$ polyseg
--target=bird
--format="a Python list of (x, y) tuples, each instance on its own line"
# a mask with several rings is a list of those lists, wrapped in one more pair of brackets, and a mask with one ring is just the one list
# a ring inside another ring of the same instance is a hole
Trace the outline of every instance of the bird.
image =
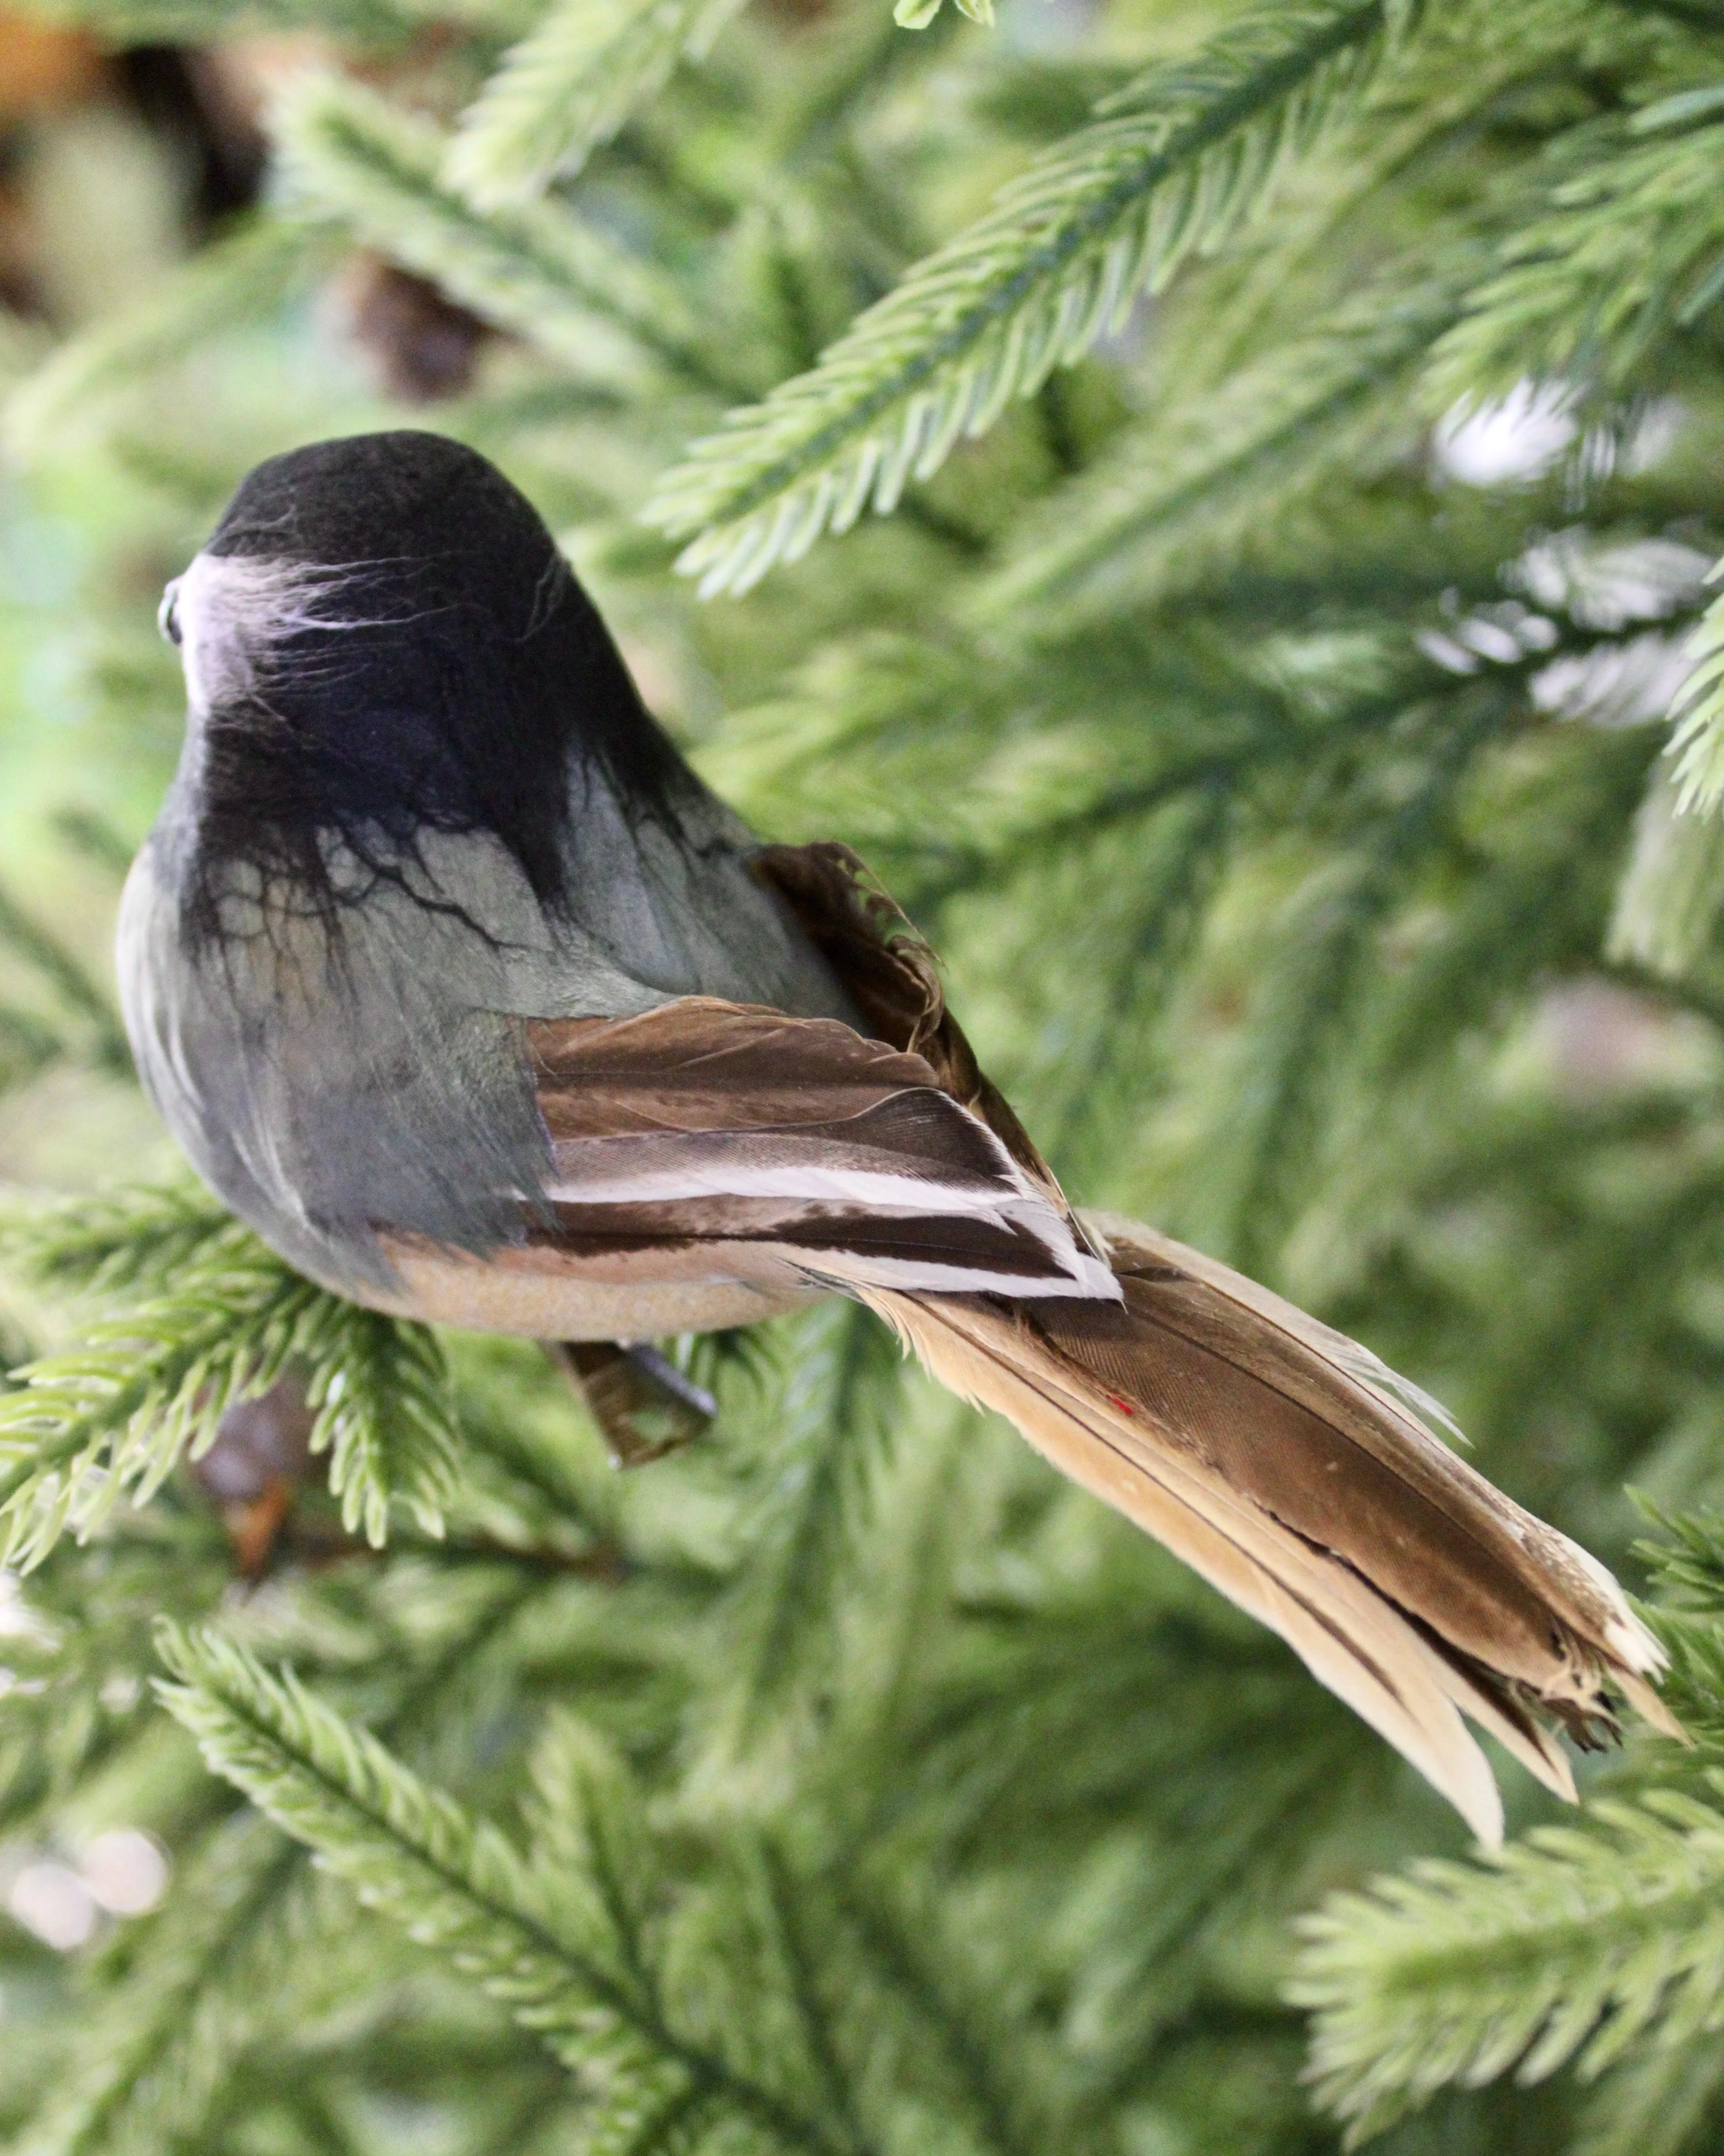
[(1586, 1747), (1615, 1734), (1622, 1702), (1666, 1734), (1681, 1733), (1657, 1689), (1664, 1652), (1602, 1563), (1499, 1491), (1452, 1449), (1443, 1410), (1373, 1354), (1236, 1271), (1137, 1221), (1075, 1209), (962, 1033), (931, 948), (859, 858), (840, 843), (766, 844), (701, 782), (646, 707), (606, 627), (532, 504), (479, 452), (430, 431), (388, 430), (298, 447), (253, 470), (161, 607), (185, 675), (187, 722), (178, 769), (125, 886), (117, 937), (122, 1009), (143, 1086), (193, 1168), (221, 1201), (295, 1269), (373, 1310), (555, 1344), (577, 1373), (678, 1386), (654, 1340), (735, 1327), (834, 1295), (865, 1303), (947, 1389), (1008, 1419), (1054, 1467), (1128, 1518), (1267, 1627), (1450, 1801), (1481, 1843), (1501, 1840), (1502, 1803), (1476, 1728), (1564, 1798), (1575, 1788), (1559, 1731)]

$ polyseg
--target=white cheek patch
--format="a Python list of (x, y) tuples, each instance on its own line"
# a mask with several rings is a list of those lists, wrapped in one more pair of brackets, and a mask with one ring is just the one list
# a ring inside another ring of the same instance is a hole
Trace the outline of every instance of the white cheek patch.
[(344, 617), (331, 604), (354, 575), (351, 568), (247, 557), (219, 557), (200, 552), (165, 593), (161, 619), (165, 630), (171, 615), (177, 629), (189, 701), (193, 712), (204, 716), (218, 706), (255, 693), (269, 654), (282, 640), (297, 633), (368, 625)]

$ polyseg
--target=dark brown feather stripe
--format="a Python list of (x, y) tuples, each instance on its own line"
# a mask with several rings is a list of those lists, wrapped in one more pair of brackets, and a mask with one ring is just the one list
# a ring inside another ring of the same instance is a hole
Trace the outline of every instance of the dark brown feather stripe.
[(1021, 1227), (962, 1215), (896, 1214), (769, 1199), (716, 1198), (593, 1204), (553, 1203), (555, 1228), (530, 1230), (527, 1240), (579, 1254), (680, 1248), (700, 1243), (768, 1244), (807, 1252), (813, 1260), (822, 1252), (936, 1261), (1018, 1277), (1026, 1282), (1061, 1278), (1060, 1270), (1034, 1237)]
[(629, 1018), (540, 1020), (529, 1024), (526, 1035), (551, 1135), (587, 1138), (656, 1130), (708, 1132), (827, 1122), (862, 1113), (907, 1089), (940, 1089), (934, 1069), (921, 1056), (897, 1051), (831, 1019), (793, 1019), (775, 1011), (691, 996)]
[(837, 842), (820, 842), (800, 847), (767, 846), (752, 861), (753, 872), (788, 906), (881, 1040), (926, 1058), (944, 1090), (987, 1122), (1016, 1162), (1055, 1196), (1059, 1185), (1008, 1102), (981, 1070), (967, 1038), (947, 1008), (934, 952), (854, 852)]
[(1065, 1301), (1019, 1317), (1068, 1361), (1151, 1418), (1169, 1442), (1190, 1447), (1233, 1486), (1303, 1538), (1345, 1559), (1398, 1606), (1421, 1619), (1455, 1648), (1522, 1682), (1542, 1683), (1562, 1649), (1547, 1594), (1526, 1579), (1526, 1560), (1491, 1510), (1461, 1486), (1435, 1496), (1421, 1484), (1415, 1460), (1385, 1461), (1382, 1434), (1363, 1444), (1351, 1402), (1321, 1409), (1296, 1397), (1264, 1368), (1263, 1342), (1217, 1322), (1219, 1308), (1198, 1312), (1203, 1291), (1197, 1283), (1127, 1281), (1126, 1306)]

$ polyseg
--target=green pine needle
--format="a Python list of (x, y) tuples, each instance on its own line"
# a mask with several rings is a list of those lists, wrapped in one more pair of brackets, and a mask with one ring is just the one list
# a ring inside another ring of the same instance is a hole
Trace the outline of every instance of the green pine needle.
[(1650, 1568), (1659, 1588), (1676, 1599), (1683, 1609), (1704, 1610), (1712, 1616), (1724, 1615), (1724, 1514), (1709, 1511), (1665, 1512), (1640, 1493), (1631, 1491), (1639, 1512), (1669, 1539), (1662, 1543), (1637, 1544), (1635, 1553)]
[[(1659, 974), (1679, 979), (1704, 957), (1724, 910), (1724, 820), (1706, 812), (1718, 798), (1690, 784), (1685, 803), (1681, 777), (1663, 757), (1654, 766), (1644, 800), (1636, 817), (1629, 853), (1618, 890), (1606, 943), (1606, 955), (1614, 962), (1638, 963)], [(1720, 790), (1724, 790), (1724, 759), (1720, 759)]]
[(555, 177), (577, 172), (593, 149), (611, 140), (663, 84), (681, 55), (703, 54), (741, 0), (557, 0), (529, 36), (509, 52), (459, 124), (447, 160), (447, 178), (475, 206), (486, 212), (531, 198)]
[(1075, 618), (1163, 598), (1274, 533), (1279, 516), (1326, 475), (1398, 439), (1395, 399), (1433, 343), (1454, 320), (1460, 290), (1455, 265), (1410, 262), (1320, 323), (1219, 382), (1195, 382), (1122, 434), (1109, 457), (1024, 518), (1003, 562), (974, 600), (977, 614), (992, 623), (1008, 623), (1026, 608)]
[(758, 1747), (765, 1721), (829, 1677), (844, 1570), (870, 1512), (870, 1471), (885, 1448), (892, 1409), (902, 1404), (900, 1359), (895, 1343), (870, 1313), (856, 1306), (842, 1305), (809, 1315), (799, 1335), (800, 1350), (781, 1424), (774, 1429), (770, 1498), (758, 1510), (756, 1537), (726, 1615), (731, 1681), (723, 1700), (729, 1740), (740, 1758)]
[(697, 2108), (722, 2108), (747, 2134), (788, 2148), (832, 2153), (839, 2146), (817, 2121), (791, 2114), (772, 2094), (668, 2027), (624, 1890), (612, 1875), (618, 1835), (633, 1835), (633, 1822), (601, 1820), (620, 1794), (615, 1768), (598, 1765), (593, 1739), (567, 1724), (554, 1728), (538, 1763), (539, 1796), (555, 1810), (573, 1780), (587, 1825), (560, 1831), (536, 1862), (522, 1857), (499, 1830), (423, 1780), (368, 1732), (345, 1721), (289, 1672), (273, 1676), (237, 1645), (211, 1631), (189, 1633), (163, 1625), (159, 1650), (175, 1681), (159, 1686), (165, 1704), (197, 1739), (208, 1763), (379, 1912), (498, 1999), (594, 2090), (610, 2148), (637, 2156), (665, 2156), (690, 2133)]
[(427, 277), (484, 317), (521, 336), (582, 374), (630, 374), (632, 354), (644, 350), (704, 387), (720, 387), (699, 347), (695, 317), (677, 285), (603, 240), (566, 209), (536, 203), (484, 215), (444, 179), (449, 138), (358, 84), (333, 74), (311, 73), (297, 79), (278, 102), (272, 119), (283, 182), (290, 201), (316, 217), (338, 218), (359, 239)]
[(82, 960), (59, 937), (33, 917), (0, 886), (0, 948), (8, 949), (44, 978), (60, 1002), (90, 1029), (95, 1060), (109, 1069), (131, 1072), (131, 1055), (110, 994), (97, 983)]
[(858, 321), (813, 370), (780, 386), (763, 404), (737, 411), (663, 480), (645, 517), (675, 537), (698, 534), (678, 566), (701, 578), (701, 593), (747, 591), (777, 562), (797, 560), (825, 530), (846, 531), (868, 506), (889, 513), (910, 480), (930, 478), (962, 438), (985, 433), (1012, 398), (1026, 396), (1121, 321), (1140, 291), (1159, 290), (1189, 256), (1216, 249), (1269, 199), (1289, 172), (1357, 103), (1388, 45), (1406, 29), (1413, 10), (1400, 0), (1306, 0), (1261, 9), (1221, 33), (1191, 60), (1155, 69), (1105, 102), (1095, 121), (1048, 153), (1000, 195), (988, 216), (922, 264)]
[(86, 2020), (70, 2070), (31, 2127), (29, 2156), (112, 2156), (112, 2152), (168, 2147), (178, 2133), (195, 2132), (232, 2057), (254, 2032), (257, 2000), (284, 1954), (293, 1929), (291, 1905), (282, 1907), (287, 1887), (305, 1881), (304, 1855), (253, 1814), (222, 1824), (188, 1856), (175, 1899), (152, 1929), (125, 1979)]
[(293, 32), (315, 28), (328, 34), (348, 36), (362, 44), (397, 44), (422, 11), (410, 5), (393, 6), (389, 0), (245, 0), (237, 8), (232, 0), (36, 0), (28, 12), (49, 20), (87, 30), (116, 45), (172, 41), (196, 44), (231, 36), (241, 27), (261, 32)]
[(330, 1453), (330, 1489), (341, 1501), (342, 1523), (348, 1532), (361, 1531), (373, 1548), (384, 1543), (392, 1502), (406, 1505), (423, 1532), (439, 1536), (457, 1480), (460, 1440), (454, 1427), (443, 1353), (430, 1329), (326, 1296), (300, 1352), (314, 1366), (306, 1395), (316, 1415), (310, 1439), (312, 1454)]
[(0, 418), (0, 439), (15, 456), (27, 459), (89, 421), (109, 400), (162, 372), (217, 336), (269, 318), (326, 266), (331, 253), (330, 232), (318, 223), (259, 217), (250, 219), (172, 272), (147, 301), (66, 341), (12, 393)]
[[(899, 27), (919, 31), (928, 27), (938, 17), (943, 0), (895, 0), (894, 19)], [(961, 13), (984, 27), (992, 28), (995, 21), (993, 0), (954, 0)]]
[(630, 2073), (659, 2061), (664, 2047), (644, 2035), (629, 2002), (564, 1938), (525, 1861), (490, 1823), (473, 1819), (453, 1798), (426, 1784), (370, 1733), (345, 1721), (289, 1672), (273, 1676), (239, 1646), (212, 1631), (186, 1632), (162, 1625), (158, 1650), (176, 1681), (158, 1686), (166, 1705), (197, 1739), (209, 1765), (358, 1892), (423, 1944), (436, 1944), (466, 1973), (497, 1994), (572, 2062)]
[[(1676, 806), (1690, 814), (1715, 815), (1724, 799), (1724, 595), (1710, 604), (1696, 629), (1691, 645), (1691, 670), (1677, 700), (1670, 752), (1675, 758)], [(1713, 570), (1709, 582), (1724, 578), (1724, 562)]]
[(1604, 2078), (1585, 2112), (1582, 2132), (1570, 2147), (1568, 2156), (1680, 2156), (1681, 2151), (1704, 2148), (1701, 2137), (1724, 2082), (1724, 2046), (1711, 2033), (1680, 2045), (1654, 2046), (1633, 2056)]
[(1424, 1861), (1406, 1876), (1335, 1897), (1303, 1925), (1305, 1942), (1288, 1997), (1315, 2013), (1311, 2072), (1321, 2100), (1360, 2139), (1449, 2083), (1477, 2086), (1511, 2071), (1524, 2083), (1542, 2080), (1578, 2054), (1582, 2075), (1597, 2074), (1656, 2030), (1660, 2041), (1676, 2044), (1714, 2025), (1724, 2010), (1724, 1818), (1715, 1805), (1680, 1792), (1653, 1790), (1637, 1802), (1596, 1802), (1579, 1828), (1541, 1829), (1488, 1865)]
[(495, 34), (518, 34), (531, 18), (534, 0), (33, 0), (27, 13), (49, 21), (88, 30), (113, 48), (171, 42), (196, 47), (249, 33), (312, 32), (326, 38), (346, 39), (363, 50), (398, 49), (426, 24), (465, 23)]
[(68, 1044), (59, 1032), (44, 1024), (29, 1012), (0, 1005), (0, 1091), (20, 1086), (66, 1053)]
[(268, 1390), (291, 1361), (305, 1368), (314, 1452), (331, 1452), (330, 1479), (346, 1527), (382, 1543), (392, 1501), (404, 1503), (425, 1532), (438, 1534), (454, 1484), (458, 1450), (441, 1352), (427, 1329), (362, 1309), (295, 1275), (235, 1222), (217, 1228), (194, 1204), (152, 1193), (136, 1202), (138, 1238), (129, 1250), (120, 1243), (126, 1200), (99, 1209), (81, 1235), (69, 1208), (50, 1218), (24, 1255), (40, 1275), (88, 1286), (171, 1277), (175, 1285), (90, 1328), (78, 1349), (13, 1371), (13, 1389), (0, 1395), (0, 1522), (5, 1522), (5, 1561), (27, 1568), (40, 1563), (67, 1527), (86, 1537), (107, 1518), (123, 1492), (143, 1505), (185, 1454), (196, 1458), (213, 1443), (227, 1407)]
[(1499, 255), (1503, 266), (1473, 291), (1465, 315), (1434, 351), (1429, 392), (1439, 406), (1457, 398), (1489, 398), (1528, 377), (1626, 389), (1660, 343), (1697, 322), (1724, 294), (1724, 88), (1711, 87), (1673, 95), (1646, 107), (1629, 121), (1593, 123), (1560, 138), (1552, 153), (1552, 175), (1514, 221)]
[(130, 1291), (160, 1295), (200, 1263), (220, 1263), (223, 1254), (244, 1242), (244, 1231), (201, 1186), (188, 1180), (182, 1184), (124, 1188), (0, 1213), (0, 1265), (40, 1287), (70, 1295), (102, 1296)]

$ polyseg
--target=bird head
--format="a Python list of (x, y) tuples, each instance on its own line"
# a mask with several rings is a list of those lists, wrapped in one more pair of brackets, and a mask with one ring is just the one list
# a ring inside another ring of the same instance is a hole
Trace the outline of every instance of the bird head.
[(196, 891), (209, 892), (236, 862), (324, 906), (333, 847), (384, 874), (414, 853), (428, 832), (489, 834), (509, 850), (542, 905), (563, 898), (582, 768), (597, 767), (633, 812), (667, 819), (680, 761), (645, 711), (608, 634), (531, 503), (481, 455), (428, 432), (398, 431), (319, 443), (265, 461), (244, 480), (208, 543), (163, 596), (160, 624), (182, 651), (189, 703), (180, 824)]

